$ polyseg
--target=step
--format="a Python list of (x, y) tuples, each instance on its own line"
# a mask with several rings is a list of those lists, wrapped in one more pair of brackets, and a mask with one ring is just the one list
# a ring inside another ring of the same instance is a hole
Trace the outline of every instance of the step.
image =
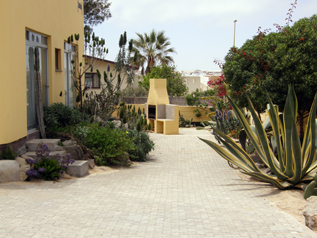
[(60, 139), (34, 139), (27, 142), (26, 141), (26, 145), (27, 147), (29, 152), (33, 152), (36, 151), (37, 145), (42, 142), (47, 145), (50, 151), (55, 151), (55, 150), (58, 145), (58, 141), (59, 143)]
[[(50, 152), (48, 157), (51, 158), (56, 156), (57, 155), (63, 156), (67, 154), (66, 153), (65, 151), (52, 151)], [(28, 152), (23, 155), (25, 155), (33, 158), (34, 159), (38, 158), (37, 157), (36, 152)]]
[(77, 177), (82, 177), (88, 174), (89, 166), (88, 161), (82, 160), (76, 160), (73, 164), (69, 164), (67, 168), (66, 173), (72, 176)]

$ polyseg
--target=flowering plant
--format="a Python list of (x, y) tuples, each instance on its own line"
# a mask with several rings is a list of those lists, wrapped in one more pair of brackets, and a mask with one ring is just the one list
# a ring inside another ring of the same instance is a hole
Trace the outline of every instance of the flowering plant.
[(37, 157), (36, 159), (26, 159), (26, 163), (28, 163), (31, 167), (30, 169), (26, 171), (26, 175), (30, 176), (28, 177), (39, 178), (45, 180), (53, 180), (55, 181), (60, 178), (60, 175), (66, 171), (68, 165), (73, 163), (76, 160), (72, 159), (71, 160), (70, 154), (65, 155), (63, 156), (57, 155), (54, 157), (49, 157), (50, 150), (48, 149), (47, 145), (43, 144), (44, 143), (39, 143), (36, 149), (36, 153)]
[[(216, 129), (222, 132), (227, 135), (231, 136), (234, 138), (238, 138), (239, 132), (241, 131), (242, 127), (239, 120), (237, 118), (233, 113), (235, 112), (229, 110), (227, 111), (223, 110), (225, 111), (216, 110), (216, 114), (212, 118), (216, 123)], [(218, 141), (219, 143), (219, 141), (215, 133), (213, 133)]]
[(222, 97), (227, 95), (227, 83), (226, 83), (223, 75), (219, 76), (216, 80), (217, 81), (208, 81), (208, 83), (207, 83), (209, 87), (214, 86), (214, 87), (216, 90), (218, 94), (216, 96)]

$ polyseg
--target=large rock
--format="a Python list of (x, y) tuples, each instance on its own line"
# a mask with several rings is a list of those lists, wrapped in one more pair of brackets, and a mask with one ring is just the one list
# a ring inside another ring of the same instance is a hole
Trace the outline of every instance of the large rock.
[(119, 163), (120, 164), (124, 166), (128, 166), (128, 167), (132, 165), (132, 163), (129, 157), (129, 154), (127, 153), (125, 153), (121, 155), (116, 157), (116, 159)]
[(120, 128), (121, 126), (121, 121), (119, 120), (114, 120), (112, 121), (115, 127), (116, 128)]
[(88, 162), (90, 170), (91, 168), (92, 170), (95, 166), (95, 164), (94, 159), (89, 159), (87, 160)]
[(305, 218), (305, 225), (314, 231), (317, 231), (317, 196), (312, 196), (307, 199), (307, 203), (303, 212), (303, 214)]
[(26, 175), (26, 171), (30, 169), (30, 165), (26, 163), (25, 159), (21, 157), (17, 157), (16, 160), (18, 162), (20, 170), (20, 178), (22, 181), (26, 180), (28, 176)]
[(15, 160), (0, 160), (0, 183), (5, 182), (18, 181), (22, 180), (20, 178), (20, 172), (19, 163)]
[(25, 154), (22, 154), (21, 157), (25, 159), (33, 159), (33, 158)]
[(84, 156), (82, 148), (78, 145), (76, 141), (73, 141), (69, 140), (62, 143), (64, 144), (63, 149), (67, 152), (65, 153), (69, 153), (72, 159), (77, 160), (82, 160)]

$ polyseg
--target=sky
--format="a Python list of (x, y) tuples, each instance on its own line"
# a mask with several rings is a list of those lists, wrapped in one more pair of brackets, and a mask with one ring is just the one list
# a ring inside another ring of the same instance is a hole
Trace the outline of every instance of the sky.
[[(109, 50), (106, 59), (114, 61), (118, 52), (119, 48), (118, 44), (120, 35), (126, 31), (128, 39), (138, 38), (136, 33), (150, 33), (153, 29), (156, 31), (164, 31), (177, 53), (171, 55), (174, 60), (177, 71), (202, 70), (221, 70), (213, 61), (216, 60), (223, 62), (226, 55), (233, 45), (234, 33), (234, 20), (237, 20), (236, 24), (235, 43), (236, 47), (241, 47), (247, 39), (251, 39), (257, 32), (260, 26), (262, 30), (267, 29), (276, 30), (274, 23), (284, 26), (288, 11), (295, 0), (132, 0), (107, 0), (111, 3), (110, 10), (113, 16), (99, 25), (94, 27), (94, 31), (96, 35), (105, 38), (106, 46)], [(292, 16), (293, 23), (303, 18), (317, 14), (317, 0), (298, 0)]]

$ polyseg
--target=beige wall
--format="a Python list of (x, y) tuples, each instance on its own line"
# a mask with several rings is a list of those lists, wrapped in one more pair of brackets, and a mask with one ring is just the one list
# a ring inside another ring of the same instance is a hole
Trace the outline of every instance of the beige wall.
[(180, 115), (182, 115), (184, 119), (189, 120), (192, 118), (193, 118), (192, 122), (200, 122), (200, 120), (205, 121), (210, 121), (210, 118), (205, 116), (204, 109), (202, 108), (197, 107), (200, 111), (202, 115), (199, 118), (195, 116), (195, 113), (193, 112), (196, 107), (194, 106), (179, 106)]
[[(0, 127), (0, 145), (13, 142), (27, 135), (27, 116), (26, 73), (26, 53), (25, 30), (27, 29), (48, 36), (48, 57), (49, 99), (49, 103), (60, 102), (65, 102), (64, 96), (59, 97), (59, 92), (64, 90), (64, 72), (55, 72), (55, 48), (61, 49), (61, 64), (63, 70), (64, 62), (64, 42), (69, 35), (76, 33), (80, 34), (79, 56), (83, 54), (83, 11), (78, 8), (78, 4), (78, 0), (16, 0), (4, 1), (0, 0), (0, 24), (1, 28), (0, 47), (1, 56), (0, 61)], [(79, 1), (82, 5), (82, 0)]]
[[(102, 86), (105, 86), (106, 84), (104, 80), (104, 72), (106, 72), (108, 76), (108, 79), (110, 79), (110, 73), (112, 73), (112, 76), (116, 78), (113, 81), (113, 85), (116, 85), (117, 83), (117, 78), (118, 74), (116, 74), (116, 72), (114, 68), (115, 63), (110, 61), (104, 60), (95, 60), (95, 62), (93, 68), (93, 73), (96, 73), (98, 69), (99, 70), (101, 74), (101, 78), (100, 81), (101, 85), (100, 89), (98, 89), (92, 88), (87, 91), (89, 93), (92, 91), (98, 93), (96, 94), (100, 93)], [(127, 76), (123, 75), (120, 75), (123, 82), (121, 88), (121, 89), (125, 89), (127, 86)], [(138, 76), (136, 75), (135, 74), (133, 82), (131, 86), (135, 88), (138, 87)], [(108, 73), (107, 68), (109, 64), (110, 66), (110, 70)], [(86, 73), (90, 73), (90, 70), (89, 72)]]

